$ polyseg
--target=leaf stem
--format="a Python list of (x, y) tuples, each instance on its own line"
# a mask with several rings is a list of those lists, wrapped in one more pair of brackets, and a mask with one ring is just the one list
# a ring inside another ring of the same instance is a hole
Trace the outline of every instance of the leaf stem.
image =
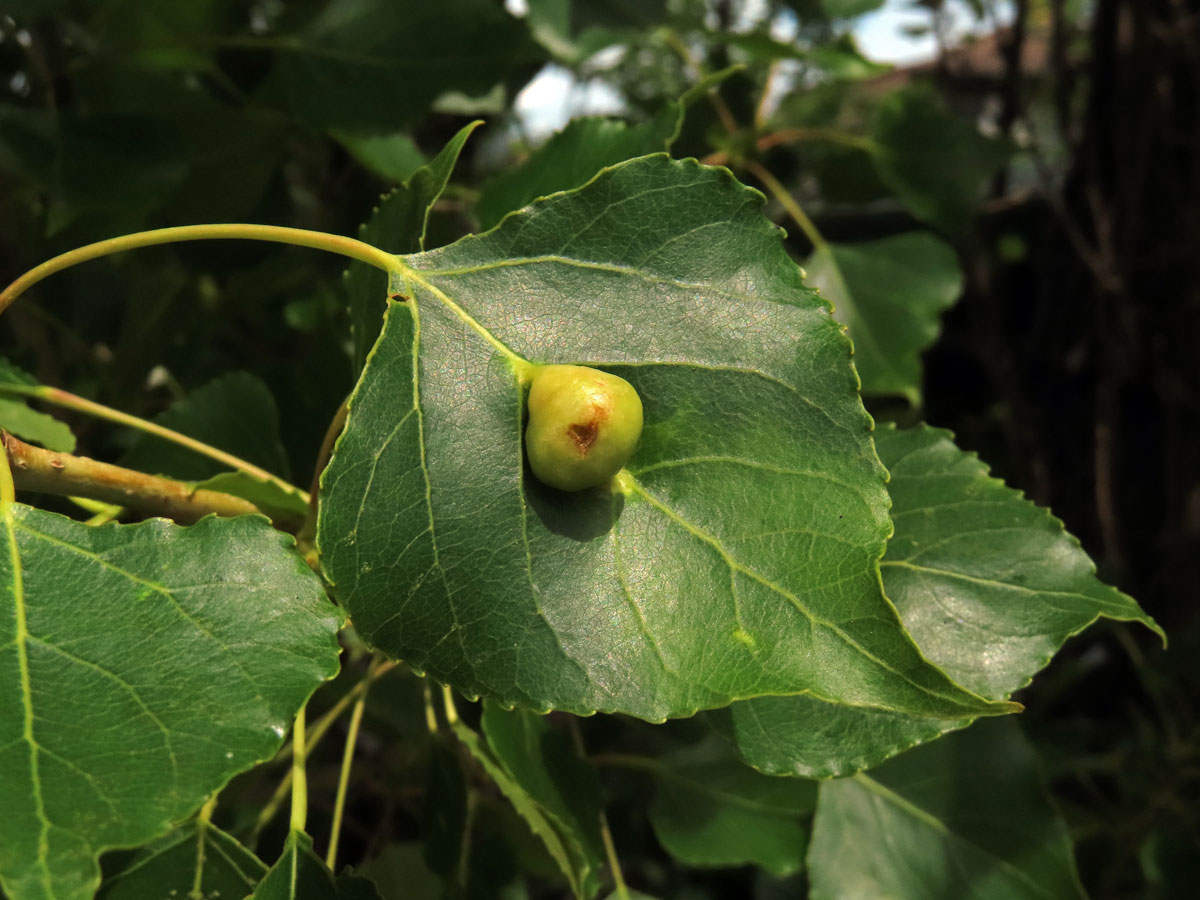
[(298, 712), (293, 727), (293, 732), (291, 804), (290, 831), (295, 832), (303, 832), (306, 826), (307, 810), (307, 786), (305, 766), (307, 758), (306, 747), (306, 726), (305, 721), (306, 707), (302, 706)]
[[(598, 813), (598, 824), (608, 863), (614, 881), (617, 900), (630, 900), (628, 889), (604, 808), (600, 806)], [(593, 762), (588, 756), (577, 718), (571, 716), (568, 720), (568, 726), (577, 755), (587, 763)]]
[(297, 228), (251, 224), (201, 224), (150, 230), (109, 239), (80, 247), (57, 256), (24, 273), (0, 293), (0, 314), (31, 286), (50, 276), (78, 264), (127, 250), (163, 244), (201, 240), (224, 239), (260, 240), (324, 250), (367, 263), (388, 272), (396, 270), (396, 257), (371, 245), (353, 238)]
[[(368, 687), (365, 681), (361, 681), (352, 688), (318, 719), (307, 734), (307, 747), (310, 752), (316, 748), (333, 724), (340, 716)], [(247, 844), (252, 848), (263, 830), (275, 816), (291, 788), (293, 772), (289, 769), (272, 796), (262, 809), (247, 837)], [(399, 664), (389, 660), (384, 660), (374, 670), (371, 680), (377, 680)], [(282, 748), (276, 756), (278, 760), (286, 759), (293, 751), (293, 744), (289, 743)]]
[(262, 481), (269, 481), (281, 490), (302, 498), (306, 504), (310, 499), (306, 492), (262, 468), (224, 451), (174, 430), (121, 411), (70, 392), (43, 385), (0, 384), (0, 394), (14, 394), (39, 400), (132, 428), (173, 443)]
[(428, 678), (422, 679), (425, 720), (427, 729), (431, 735), (436, 735), (439, 729), (439, 727), (434, 706), (431, 684)]
[(22, 489), (67, 496), (78, 495), (111, 504), (136, 508), (143, 512), (168, 517), (182, 524), (190, 524), (209, 514), (228, 516), (257, 514), (261, 511), (251, 502), (222, 492), (196, 488), (182, 481), (147, 474), (80, 456), (52, 451), (30, 445), (1, 430), (0, 439), (6, 460), (11, 463), (13, 485)]
[(442, 692), (444, 711), (448, 726), (453, 726), (460, 720), (457, 711), (451, 688), (447, 685), (442, 685)]
[(346, 796), (354, 752), (370, 686), (373, 679), (373, 673), (383, 661), (381, 657), (374, 657), (361, 684), (364, 686), (354, 704), (347, 732), (335, 800), (326, 863), (330, 871), (334, 871)]
[(464, 896), (468, 885), (470, 856), (473, 849), (472, 842), (472, 836), (477, 816), (477, 810), (479, 797), (478, 792), (474, 787), (468, 787), (466, 799), (466, 807), (463, 828), (463, 834), (459, 857), (456, 869), (456, 881), (461, 892)]
[(813, 244), (814, 250), (824, 249), (828, 243), (807, 214), (802, 209), (784, 185), (759, 162), (747, 162), (746, 167), (770, 192), (799, 227), (809, 241)]
[(189, 900), (204, 900), (203, 883), (203, 877), (205, 857), (205, 848), (208, 828), (219, 797), (218, 793), (212, 795), (201, 808), (196, 818), (196, 847), (195, 870), (192, 887), (188, 895)]

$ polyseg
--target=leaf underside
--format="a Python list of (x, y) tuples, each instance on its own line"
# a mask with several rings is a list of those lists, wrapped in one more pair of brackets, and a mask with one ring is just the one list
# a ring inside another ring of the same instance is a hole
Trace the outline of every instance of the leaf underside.
[[(956, 687), (919, 656), (881, 592), (876, 564), (890, 530), (882, 468), (876, 461), (844, 334), (781, 247), (780, 233), (761, 216), (761, 195), (738, 184), (727, 171), (652, 155), (607, 169), (580, 190), (555, 195), (505, 219), (495, 230), (436, 251), (403, 257), (381, 334), (350, 404), (348, 423), (322, 481), (318, 543), (335, 593), (368, 641), (466, 692), (538, 710), (620, 711), (655, 721), (761, 694), (812, 694), (833, 702), (949, 718), (988, 711), (988, 705)], [(639, 449), (627, 467), (629, 492), (605, 489), (566, 495), (540, 485), (522, 463), (523, 362), (592, 364), (627, 378), (642, 396), (647, 421)]]

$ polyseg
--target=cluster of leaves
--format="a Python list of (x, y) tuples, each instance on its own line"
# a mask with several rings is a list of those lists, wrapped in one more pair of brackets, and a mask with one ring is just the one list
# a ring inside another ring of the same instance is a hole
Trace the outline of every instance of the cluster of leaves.
[[(795, 896), (1080, 896), (1069, 840), (1044, 793), (1012, 699), (1069, 638), (1102, 617), (1157, 627), (1132, 599), (1105, 584), (1059, 521), (995, 479), (944, 430), (873, 425), (862, 397), (920, 398), (920, 357), (962, 284), (952, 240), (968, 229), (981, 187), (1009, 151), (948, 112), (928, 88), (884, 92), (838, 23), (878, 2), (789, 2), (796, 37), (713, 25), (705, 5), (531, 3), (521, 19), (484, 0), (259, 4), (192, 4), (18, 5), (0, 48), (26, 80), (0, 111), (0, 171), (28, 261), (112, 233), (188, 221), (259, 219), (348, 231), (391, 254), (386, 277), (362, 262), (341, 273), (289, 253), (221, 249), (106, 265), (46, 284), (46, 313), (10, 312), (24, 365), (0, 370), (0, 425), (53, 450), (81, 445), (130, 467), (245, 495), (267, 512), (306, 516), (307, 505), (145, 435), (125, 445), (29, 406), (59, 383), (147, 414), (177, 393), (158, 421), (286, 479), (317, 464), (320, 490), (298, 545), (261, 517), (97, 525), (1, 494), (5, 612), (0, 618), (0, 882), (10, 900), (167, 896), (295, 898), (599, 896), (720, 894), (694, 868), (754, 866), (735, 890)], [(522, 460), (523, 366), (584, 363), (620, 374), (642, 395), (647, 427), (618, 489), (563, 495), (535, 481)], [(521, 158), (498, 162), (513, 131), (462, 122), (479, 113), (502, 125), (516, 90), (547, 62), (622, 89), (631, 121), (582, 117)], [(828, 241), (803, 210), (882, 203), (908, 210), (912, 228), (867, 242)], [(809, 244), (787, 243), (741, 178), (764, 186)], [(316, 449), (327, 423), (347, 393), (344, 427), (328, 461)], [(67, 362), (57, 349), (69, 340), (88, 351)], [(322, 741), (330, 732), (346, 737), (344, 757)], [(292, 817), (276, 816), (292, 787)]]

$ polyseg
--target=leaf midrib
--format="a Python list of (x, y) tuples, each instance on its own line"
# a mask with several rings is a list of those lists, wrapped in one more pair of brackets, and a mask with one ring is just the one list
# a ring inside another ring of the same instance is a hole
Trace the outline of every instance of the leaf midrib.
[[(22, 738), (29, 745), (30, 777), (36, 816), (40, 824), (36, 857), (42, 887), (47, 897), (53, 896), (52, 876), (49, 867), (49, 833), (51, 824), (47, 816), (41, 785), (39, 760), (40, 748), (33, 731), (34, 719), (31, 675), (28, 656), (28, 633), (22, 566), (17, 540), (12, 496), (4, 496), (1, 501), (4, 526), (10, 548), (10, 564), (12, 568), (12, 590), (15, 618), (15, 643), (17, 651), (19, 678), (24, 716)], [(7, 461), (2, 464), (7, 468)]]
[(731, 556), (721, 541), (689, 522), (639, 484), (630, 474), (628, 480), (634, 491), (670, 520), (686, 530), (697, 539), (713, 548), (732, 571), (741, 573), (788, 600), (803, 615), (815, 626), (824, 627), (853, 650), (885, 671), (904, 681), (923, 694), (949, 702), (967, 710), (960, 700), (917, 683), (909, 676), (898, 671), (885, 661), (880, 659), (863, 647), (835, 623), (817, 615), (795, 595)]
[[(427, 275), (477, 272), (489, 268), (551, 260), (581, 267), (606, 269), (645, 278), (654, 277), (639, 271), (601, 264), (586, 263), (566, 257), (528, 257), (454, 270), (421, 270), (412, 267), (400, 257), (396, 257), (397, 273), (408, 282), (419, 284), (510, 362), (521, 385), (531, 378), (537, 366), (512, 350), (443, 291), (428, 279)], [(867, 650), (835, 624), (818, 616), (790, 592), (783, 589), (756, 571), (734, 560), (720, 541), (697, 528), (661, 503), (629, 476), (634, 489), (668, 517), (700, 539), (713, 546), (733, 572), (741, 572), (789, 600), (812, 623), (826, 628), (853, 650), (922, 693), (964, 708), (962, 700), (919, 684)], [(425, 458), (423, 429), (420, 437), (422, 466), (426, 479), (427, 490), (431, 490)], [(418, 344), (414, 337), (414, 393), (418, 390), (419, 379), (416, 368)], [(414, 296), (411, 301), (414, 324), (419, 322), (419, 304)], [(527, 570), (530, 592), (536, 603), (536, 591), (531, 572)], [(429, 505), (431, 535), (434, 531), (431, 501)], [(777, 382), (775, 377), (753, 370), (748, 370)], [(796, 388), (780, 381), (784, 385), (799, 395)], [(756, 302), (758, 298), (741, 297)]]

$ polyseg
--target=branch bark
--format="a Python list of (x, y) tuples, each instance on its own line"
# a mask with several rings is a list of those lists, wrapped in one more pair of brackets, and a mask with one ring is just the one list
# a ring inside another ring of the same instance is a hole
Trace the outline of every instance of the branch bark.
[(191, 524), (209, 514), (232, 516), (261, 513), (253, 503), (232, 495), (205, 489), (195, 489), (184, 482), (139, 472), (80, 456), (52, 451), (27, 444), (5, 431), (0, 431), (0, 439), (8, 456), (16, 488), (58, 495), (81, 496), (130, 508), (144, 514), (164, 516), (183, 524)]

